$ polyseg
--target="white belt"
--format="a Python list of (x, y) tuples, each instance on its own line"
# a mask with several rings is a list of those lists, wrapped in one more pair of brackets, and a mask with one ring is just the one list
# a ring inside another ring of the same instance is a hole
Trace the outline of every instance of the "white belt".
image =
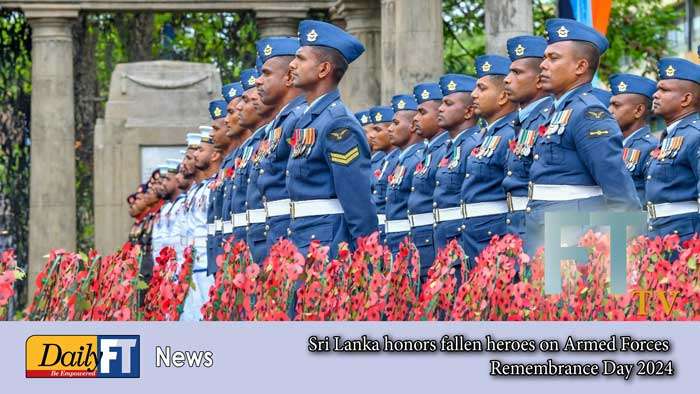
[(517, 196), (513, 196), (509, 193), (507, 193), (507, 198), (506, 200), (509, 212), (522, 211), (526, 209), (528, 201), (528, 197)]
[(434, 208), (433, 213), (435, 223), (437, 223), (454, 220), (459, 220), (464, 218), (462, 206), (456, 206), (458, 207), (440, 208)]
[(247, 218), (247, 223), (250, 224), (254, 224), (265, 223), (266, 221), (266, 213), (265, 209), (255, 209), (253, 210), (249, 210), (246, 212)]
[(529, 194), (530, 200), (555, 201), (566, 201), (589, 198), (604, 195), (600, 186), (561, 185), (539, 184), (531, 184), (529, 188)]
[(217, 220), (215, 220), (215, 232), (222, 232), (223, 228), (223, 221), (219, 219)]
[(215, 235), (215, 224), (213, 223), (209, 223), (211, 224), (207, 224), (207, 234), (210, 236)]
[(501, 201), (483, 202), (479, 203), (463, 204), (462, 207), (465, 212), (465, 218), (470, 218), (477, 217), (500, 214), (508, 213), (508, 206), (506, 200)]
[(381, 225), (385, 225), (386, 221), (386, 215), (384, 214), (377, 214), (378, 225), (381, 226)]
[(243, 212), (245, 213), (237, 213), (232, 215), (232, 220), (234, 229), (235, 228), (244, 227), (248, 225), (247, 218), (247, 212)]
[(648, 202), (647, 207), (648, 215), (650, 219), (654, 219), (676, 215), (691, 213), (699, 213), (699, 204), (695, 201), (685, 201), (683, 202), (678, 202), (654, 204)]
[(290, 215), (291, 210), (290, 207), (291, 199), (283, 199), (281, 200), (270, 201), (265, 203), (265, 209), (267, 213), (267, 217), (273, 217)]
[(223, 225), (222, 230), (223, 234), (231, 234), (233, 231), (233, 225), (232, 221), (223, 221)]
[(407, 218), (402, 220), (389, 220), (385, 222), (385, 233), (387, 234), (394, 233), (409, 232), (411, 228), (410, 222)]
[(412, 228), (429, 225), (434, 225), (434, 219), (433, 214), (432, 212), (426, 213), (411, 215), (408, 216), (408, 219)]
[(292, 201), (290, 204), (290, 213), (292, 218), (299, 218), (313, 216), (340, 214), (345, 213), (338, 199), (318, 199), (316, 200)]

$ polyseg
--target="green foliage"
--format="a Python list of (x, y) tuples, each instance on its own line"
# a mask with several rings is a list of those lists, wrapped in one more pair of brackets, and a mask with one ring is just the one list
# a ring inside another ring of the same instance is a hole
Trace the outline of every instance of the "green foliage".
[(668, 37), (669, 32), (677, 29), (676, 21), (683, 16), (683, 12), (677, 10), (672, 2), (640, 0), (617, 0), (613, 3), (607, 37), (610, 42), (610, 49), (604, 54), (599, 71), (599, 75), (604, 81), (615, 72), (635, 70), (652, 74), (656, 73), (656, 63), (659, 58), (668, 55), (669, 46)]
[(202, 13), (170, 14), (170, 13), (156, 15), (155, 22), (157, 32), (161, 32), (167, 23), (175, 28), (175, 37), (171, 44), (172, 48), (164, 48), (162, 38), (156, 49), (159, 58), (170, 57), (174, 59), (215, 64), (220, 68), (222, 82), (227, 83), (235, 80), (242, 70), (255, 65), (255, 42), (258, 36), (254, 15), (250, 13), (220, 13), (216, 14)]
[[(31, 42), (28, 23), (21, 13), (0, 9), (0, 231), (6, 231), (11, 240), (11, 245), (16, 249), (19, 266), (25, 268), (28, 249), (27, 242), (27, 235), (29, 196), (29, 147), (27, 143), (31, 86)], [(18, 284), (20, 295), (23, 284)]]
[(443, 59), (446, 72), (474, 74), (474, 64), (476, 57), (485, 52), (484, 0), (467, 1), (453, 0), (445, 0), (442, 2), (443, 8), (443, 20), (444, 48)]
[[(677, 10), (673, 2), (658, 0), (614, 0), (607, 35), (611, 46), (601, 60), (599, 75), (605, 81), (611, 73), (634, 70), (646, 73), (655, 73), (657, 59), (669, 53), (668, 33), (676, 29), (677, 20), (683, 16), (682, 11)], [(474, 59), (485, 52), (484, 0), (463, 1), (459, 0), (443, 0), (444, 54), (445, 71), (471, 74), (474, 70)], [(536, 35), (544, 35), (544, 22), (548, 19), (556, 16), (556, 0), (533, 0), (533, 30)]]

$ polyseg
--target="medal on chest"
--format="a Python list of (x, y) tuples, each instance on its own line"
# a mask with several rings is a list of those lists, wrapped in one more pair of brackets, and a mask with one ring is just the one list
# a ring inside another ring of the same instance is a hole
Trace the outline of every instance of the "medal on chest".
[(428, 171), (432, 158), (432, 153), (427, 153), (424, 158), (423, 161), (419, 162), (417, 166), (416, 165), (415, 174), (417, 176), (421, 176), (425, 175)]
[(623, 148), (623, 160), (627, 169), (630, 171), (634, 171), (639, 161), (641, 154), (640, 150), (629, 148)]
[(450, 155), (443, 158), (441, 161), (439, 166), (443, 168), (447, 168), (449, 170), (453, 170), (459, 166), (459, 160), (461, 153), (461, 146), (455, 146), (451, 151)]
[(266, 155), (270, 153), (271, 152), (276, 150), (278, 146), (282, 136), (282, 127), (277, 127), (271, 132), (267, 140), (268, 140), (268, 148), (266, 154)]
[(557, 112), (553, 115), (549, 125), (545, 133), (545, 136), (556, 134), (561, 135), (564, 131), (567, 124), (570, 119), (572, 113), (572, 109), (568, 109), (561, 111)]
[(515, 155), (520, 156), (527, 156), (530, 154), (536, 140), (537, 135), (537, 131), (533, 130), (528, 130), (522, 129), (519, 135), (517, 140), (516, 145), (513, 151)]
[(246, 146), (241, 156), (239, 162), (237, 166), (236, 165), (237, 169), (244, 169), (247, 165), (249, 161), (253, 154), (253, 146), (249, 145), (250, 146)]
[(678, 137), (667, 138), (663, 140), (657, 159), (660, 160), (671, 159), (675, 157), (680, 150), (684, 141), (684, 136), (676, 136)]
[(395, 187), (401, 184), (406, 172), (406, 167), (401, 164), (395, 167), (394, 171), (390, 174), (388, 178), (388, 182), (391, 187)]
[(253, 165), (257, 167), (261, 160), (267, 156), (269, 152), (269, 142), (267, 139), (263, 139), (258, 146), (257, 150), (253, 157)]
[(491, 157), (498, 146), (501, 140), (501, 136), (494, 135), (492, 136), (488, 136), (484, 138), (476, 154), (476, 158), (480, 159), (484, 157)]
[(316, 136), (316, 130), (313, 128), (306, 128), (302, 129), (295, 129), (293, 137), (290, 141), (290, 145), (292, 146), (292, 157), (297, 158), (303, 156), (308, 156), (315, 142)]

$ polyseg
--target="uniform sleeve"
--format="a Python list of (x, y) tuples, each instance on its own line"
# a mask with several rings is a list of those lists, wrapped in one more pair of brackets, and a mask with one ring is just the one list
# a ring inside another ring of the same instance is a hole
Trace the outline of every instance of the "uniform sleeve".
[(371, 197), (370, 177), (371, 159), (369, 146), (358, 126), (349, 119), (341, 118), (331, 123), (324, 133), (322, 142), (325, 159), (330, 169), (337, 197), (342, 205), (350, 233), (353, 239), (371, 234), (378, 226), (375, 206), (372, 202)]
[(608, 111), (601, 107), (589, 107), (584, 109), (577, 119), (572, 119), (575, 132), (575, 144), (580, 158), (587, 168), (596, 182), (602, 189), (609, 206), (614, 209), (627, 210), (640, 210), (641, 206), (630, 172), (626, 170), (622, 157), (622, 134), (617, 124)]

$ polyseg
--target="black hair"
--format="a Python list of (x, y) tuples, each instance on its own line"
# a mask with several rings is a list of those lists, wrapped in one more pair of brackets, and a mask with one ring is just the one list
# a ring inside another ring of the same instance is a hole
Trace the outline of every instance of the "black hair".
[(318, 58), (319, 62), (328, 62), (332, 64), (333, 70), (332, 76), (335, 82), (339, 83), (342, 79), (348, 68), (349, 64), (342, 54), (337, 50), (333, 48), (320, 46), (314, 46), (312, 47)]
[(574, 41), (576, 50), (589, 64), (589, 73), (591, 77), (595, 74), (599, 66), (600, 53), (597, 47), (591, 43), (583, 41)]

